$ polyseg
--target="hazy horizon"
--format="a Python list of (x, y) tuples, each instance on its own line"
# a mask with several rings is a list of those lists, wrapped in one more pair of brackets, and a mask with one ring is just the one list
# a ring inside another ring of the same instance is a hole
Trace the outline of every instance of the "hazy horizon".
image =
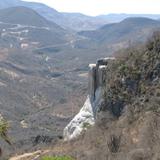
[(100, 0), (102, 1), (96, 0), (67, 0), (69, 1), (63, 0), (53, 0), (55, 1), (47, 0), (25, 0), (23, 1), (39, 2), (43, 3), (59, 11), (60, 12), (69, 12), (74, 13), (72, 12), (80, 13), (91, 16), (94, 16), (108, 14), (124, 14), (122, 13), (129, 14), (160, 14), (159, 10), (160, 2), (159, 0), (139, 0), (141, 1), (135, 0), (118, 0), (120, 1), (114, 0)]

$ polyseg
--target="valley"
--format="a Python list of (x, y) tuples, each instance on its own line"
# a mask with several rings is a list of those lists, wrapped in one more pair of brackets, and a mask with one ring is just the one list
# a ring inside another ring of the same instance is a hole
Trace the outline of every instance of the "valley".
[(39, 3), (33, 3), (13, 0), (3, 4), (0, 11), (0, 113), (9, 123), (9, 137), (11, 138), (12, 146), (10, 146), (3, 141), (0, 141), (0, 146), (5, 149), (3, 154), (9, 156), (12, 154), (19, 154), (45, 148), (49, 146), (53, 146), (58, 141), (63, 138), (63, 129), (80, 109), (88, 93), (88, 64), (95, 62), (97, 59), (110, 56), (121, 48), (126, 48), (132, 44), (141, 44), (151, 36), (153, 32), (160, 28), (160, 21), (142, 17), (136, 18), (128, 18), (119, 22), (110, 23), (107, 18), (89, 17), (79, 14), (60, 13), (51, 8)]
[[(73, 33), (68, 32), (53, 23), (49, 22), (29, 9), (20, 7), (2, 11), (0, 18), (1, 41), (0, 46), (1, 50), (0, 67), (0, 107), (1, 113), (9, 122), (10, 127), (9, 130), (9, 135), (13, 144), (11, 147), (2, 141), (0, 147), (5, 148), (4, 155), (9, 155), (12, 153), (22, 153), (25, 151), (29, 151), (55, 144), (58, 139), (62, 137), (63, 129), (73, 116), (77, 113), (81, 106), (87, 93), (87, 81), (88, 63), (97, 58), (104, 55), (104, 53), (97, 54), (97, 50), (93, 50), (91, 55), (87, 54), (90, 48), (80, 48), (76, 47), (77, 41), (86, 39)], [(13, 18), (6, 19), (8, 13), (14, 10), (18, 11), (19, 19), (25, 18), (24, 13), (31, 17), (35, 16), (36, 22), (33, 20), (34, 24), (29, 20), (25, 19), (25, 22)], [(45, 24), (40, 26), (39, 24)]]

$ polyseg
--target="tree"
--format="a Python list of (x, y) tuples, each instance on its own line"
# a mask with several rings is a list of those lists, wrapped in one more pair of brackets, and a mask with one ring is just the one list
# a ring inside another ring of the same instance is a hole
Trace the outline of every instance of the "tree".
[[(11, 145), (11, 143), (7, 134), (9, 125), (8, 126), (8, 122), (0, 115), (0, 138), (1, 138), (10, 145)], [(2, 150), (0, 147), (0, 157), (2, 154)]]

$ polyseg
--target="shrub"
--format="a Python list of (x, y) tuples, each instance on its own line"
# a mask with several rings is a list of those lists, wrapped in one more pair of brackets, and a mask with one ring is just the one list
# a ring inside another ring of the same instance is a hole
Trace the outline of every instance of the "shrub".
[(115, 153), (119, 151), (121, 138), (120, 136), (118, 137), (114, 135), (112, 135), (111, 134), (110, 139), (108, 143), (108, 147), (110, 151), (110, 152)]
[[(7, 142), (7, 143), (11, 145), (11, 143), (7, 135), (8, 127), (8, 122), (6, 120), (5, 121), (1, 115), (0, 116), (0, 138), (1, 138)], [(2, 154), (2, 150), (0, 146), (0, 157)]]
[(123, 112), (123, 108), (127, 105), (132, 104), (140, 97), (142, 97), (145, 95), (150, 95), (154, 96), (154, 92), (152, 88), (158, 88), (159, 84), (158, 84), (160, 76), (160, 32), (155, 32), (152, 37), (147, 43), (146, 46), (142, 46), (141, 48), (134, 48), (126, 50), (123, 51), (123, 53), (122, 57), (117, 58), (116, 61), (111, 62), (109, 63), (106, 71), (106, 75), (107, 75), (105, 79), (106, 84), (104, 88), (104, 98), (105, 104), (103, 108), (103, 110), (108, 110), (110, 111), (112, 115), (119, 118)]
[(2, 118), (0, 120), (0, 137), (5, 140), (8, 144), (12, 144), (11, 143), (7, 135), (8, 128), (9, 126), (7, 121)]
[(84, 123), (83, 124), (83, 129), (87, 129), (91, 127), (91, 124), (87, 122), (86, 122)]

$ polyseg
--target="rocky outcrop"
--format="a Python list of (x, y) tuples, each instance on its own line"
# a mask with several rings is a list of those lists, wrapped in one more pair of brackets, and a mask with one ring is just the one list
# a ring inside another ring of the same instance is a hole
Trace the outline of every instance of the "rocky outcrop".
[(89, 78), (88, 91), (88, 95), (86, 100), (81, 110), (65, 128), (64, 131), (64, 140), (70, 140), (77, 137), (77, 136), (81, 134), (82, 131), (87, 129), (90, 126), (94, 125), (96, 117), (96, 114), (98, 110), (102, 104), (103, 100), (103, 90), (102, 90), (105, 80), (107, 66), (108, 62), (115, 59), (116, 58), (110, 57), (109, 58), (99, 59), (96, 64), (90, 64), (89, 67), (88, 80)]

